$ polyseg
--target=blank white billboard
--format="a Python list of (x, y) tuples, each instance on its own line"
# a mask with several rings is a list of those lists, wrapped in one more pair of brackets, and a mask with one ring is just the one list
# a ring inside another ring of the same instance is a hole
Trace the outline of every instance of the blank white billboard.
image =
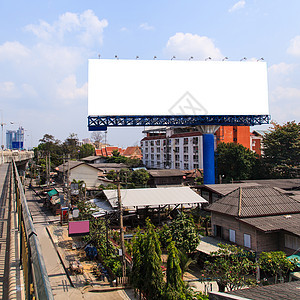
[(93, 59), (89, 61), (88, 96), (88, 112), (89, 116), (160, 115), (269, 115), (268, 101), (267, 66), (265, 62), (207, 61), (153, 60), (119, 60)]

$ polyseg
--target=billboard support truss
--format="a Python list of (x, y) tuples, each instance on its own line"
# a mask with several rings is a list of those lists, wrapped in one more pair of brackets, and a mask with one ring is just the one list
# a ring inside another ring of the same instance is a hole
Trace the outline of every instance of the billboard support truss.
[(251, 126), (265, 124), (269, 124), (270, 120), (270, 116), (268, 115), (197, 115), (152, 115), (148, 116), (142, 115), (137, 115), (133, 116), (88, 116), (88, 131), (106, 131), (108, 127), (133, 126), (186, 126), (209, 125), (232, 126)]

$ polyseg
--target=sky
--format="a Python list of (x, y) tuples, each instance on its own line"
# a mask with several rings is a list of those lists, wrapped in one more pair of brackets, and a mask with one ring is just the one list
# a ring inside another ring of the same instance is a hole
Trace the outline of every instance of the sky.
[[(87, 130), (88, 102), (87, 88), (88, 82), (88, 59), (97, 58), (111, 59), (116, 55), (121, 59), (133, 59), (138, 56), (142, 59), (170, 59), (173, 55), (178, 59), (187, 59), (192, 56), (196, 59), (203, 60), (208, 57), (217, 60), (227, 57), (233, 61), (246, 57), (248, 61), (264, 58), (268, 66), (269, 104), (271, 119), (281, 124), (293, 120), (300, 121), (300, 0), (184, 0), (161, 0), (147, 1), (139, 0), (115, 1), (87, 0), (83, 1), (71, 0), (46, 0), (8, 1), (0, 0), (0, 112), (4, 130), (15, 130), (19, 125), (25, 128), (25, 147), (35, 147), (44, 134), (51, 134), (57, 139), (63, 141), (72, 133), (76, 133), (79, 139), (88, 138), (92, 134)], [(124, 147), (138, 144), (142, 136), (142, 128), (109, 128), (106, 137), (107, 143)]]

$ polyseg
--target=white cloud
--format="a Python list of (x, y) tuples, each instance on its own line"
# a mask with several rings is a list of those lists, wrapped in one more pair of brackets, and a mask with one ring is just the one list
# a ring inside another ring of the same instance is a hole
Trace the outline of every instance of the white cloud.
[(241, 0), (239, 1), (232, 6), (232, 7), (227, 11), (231, 13), (240, 9), (244, 8), (244, 7), (246, 3), (244, 0)]
[(30, 24), (24, 27), (25, 31), (31, 32), (40, 39), (50, 42), (57, 42), (58, 38), (62, 42), (64, 41), (65, 35), (69, 33), (73, 33), (77, 34), (78, 39), (82, 44), (86, 45), (90, 45), (94, 43), (102, 45), (103, 41), (103, 32), (104, 28), (108, 26), (108, 21), (105, 19), (99, 20), (92, 10), (87, 10), (80, 14), (68, 12), (61, 15), (52, 25), (41, 19), (39, 25)]
[(271, 96), (273, 101), (276, 102), (282, 100), (297, 100), (297, 102), (299, 101), (300, 97), (300, 89), (291, 87), (285, 87), (279, 86), (272, 92)]
[(123, 27), (119, 30), (123, 32), (129, 31), (128, 30), (128, 28), (124, 27)]
[(300, 56), (300, 36), (298, 36), (300, 35), (296, 36), (292, 39), (290, 40), (290, 44), (288, 50), (287, 48), (287, 53), (295, 56)]
[(145, 23), (140, 24), (139, 28), (144, 30), (148, 30), (146, 31), (150, 30), (154, 30), (154, 26), (149, 25), (146, 21)]
[(9, 60), (17, 62), (29, 56), (30, 54), (30, 50), (19, 42), (15, 41), (16, 42), (5, 42), (4, 44), (0, 45), (0, 62)]
[(293, 64), (289, 64), (282, 62), (281, 63), (272, 65), (268, 69), (269, 72), (275, 75), (279, 75), (281, 74), (286, 75), (290, 73), (295, 67), (295, 65)]
[(66, 100), (75, 100), (85, 98), (87, 97), (87, 83), (83, 84), (81, 87), (77, 87), (77, 83), (76, 76), (74, 75), (70, 75), (62, 80), (58, 86), (57, 91), (58, 98), (60, 98)]
[(224, 57), (221, 52), (214, 44), (213, 40), (205, 36), (200, 36), (196, 34), (187, 33), (183, 33), (179, 32), (169, 38), (166, 46), (165, 51), (168, 55), (174, 55), (178, 58), (187, 59), (191, 56), (198, 59), (204, 59), (210, 57), (213, 59), (220, 59)]
[(13, 98), (17, 98), (21, 95), (20, 94), (14, 82), (8, 81), (4, 81), (6, 82), (0, 82), (0, 97), (3, 98), (7, 98), (11, 99)]

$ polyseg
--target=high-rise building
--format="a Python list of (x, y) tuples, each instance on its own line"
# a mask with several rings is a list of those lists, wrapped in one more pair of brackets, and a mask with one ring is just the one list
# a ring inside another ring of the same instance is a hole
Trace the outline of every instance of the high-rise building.
[(7, 130), (6, 133), (6, 145), (7, 149), (16, 150), (20, 150), (24, 148), (24, 129), (23, 127), (19, 127), (19, 129), (15, 131), (16, 130)]

